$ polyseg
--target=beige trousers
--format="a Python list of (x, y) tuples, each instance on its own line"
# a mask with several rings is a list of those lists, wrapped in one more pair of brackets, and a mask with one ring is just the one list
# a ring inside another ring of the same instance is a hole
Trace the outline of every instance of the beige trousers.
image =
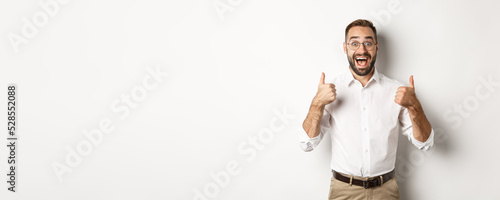
[[(399, 200), (399, 189), (396, 180), (395, 175), (392, 179), (379, 186), (366, 189), (363, 187), (355, 185), (348, 185), (350, 184), (338, 180), (332, 177), (329, 195), (329, 200)], [(353, 177), (359, 179), (364, 180), (363, 178), (359, 177)]]

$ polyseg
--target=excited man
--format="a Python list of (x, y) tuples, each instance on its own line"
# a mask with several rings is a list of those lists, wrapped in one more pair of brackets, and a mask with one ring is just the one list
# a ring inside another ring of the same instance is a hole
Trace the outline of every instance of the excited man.
[(307, 116), (303, 123), (304, 132), (300, 131), (300, 145), (304, 151), (312, 151), (320, 142), (325, 134), (331, 134), (332, 152), (331, 166), (333, 174), (328, 199), (399, 199), (399, 191), (394, 171), (399, 132), (406, 136), (418, 149), (426, 151), (433, 145), (434, 132), (424, 113), (423, 109), (415, 94), (413, 75), (409, 79), (409, 86), (406, 87), (401, 83), (377, 72), (375, 65), (378, 48), (376, 29), (370, 21), (360, 19), (352, 22), (346, 27), (343, 48), (349, 62), (349, 73), (340, 75), (325, 83), (325, 74), (321, 74), (317, 93), (313, 99)]

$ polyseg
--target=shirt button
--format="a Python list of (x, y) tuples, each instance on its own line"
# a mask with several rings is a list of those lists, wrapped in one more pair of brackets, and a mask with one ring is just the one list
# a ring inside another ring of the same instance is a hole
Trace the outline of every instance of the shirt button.
[(366, 107), (363, 107), (363, 110), (366, 110)]
[(367, 128), (364, 128), (365, 133), (367, 130)]

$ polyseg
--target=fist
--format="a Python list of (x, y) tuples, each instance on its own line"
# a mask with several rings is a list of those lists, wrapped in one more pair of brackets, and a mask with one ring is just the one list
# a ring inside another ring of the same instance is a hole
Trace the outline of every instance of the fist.
[(406, 87), (402, 86), (398, 88), (396, 94), (395, 99), (394, 101), (398, 104), (404, 107), (408, 108), (414, 105), (417, 100), (415, 92), (413, 77), (414, 76), (410, 76), (409, 81), (409, 87)]
[(322, 73), (318, 87), (318, 91), (314, 99), (314, 102), (317, 104), (315, 105), (324, 106), (335, 101), (336, 97), (336, 92), (335, 85), (331, 83), (329, 83), (325, 84), (325, 75), (322, 71)]

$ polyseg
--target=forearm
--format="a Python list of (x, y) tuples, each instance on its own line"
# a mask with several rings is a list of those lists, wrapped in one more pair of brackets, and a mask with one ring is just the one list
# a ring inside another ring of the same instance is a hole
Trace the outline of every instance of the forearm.
[(323, 114), (324, 108), (325, 106), (318, 105), (313, 99), (313, 104), (312, 102), (307, 116), (303, 123), (303, 128), (309, 137), (309, 138), (313, 138), (319, 135), (320, 134), (321, 126), (321, 121)]
[(309, 137), (310, 138), (314, 138), (320, 134), (321, 126), (321, 120), (323, 116), (323, 112), (326, 105), (335, 101), (336, 97), (336, 91), (334, 83), (325, 83), (325, 76), (323, 72), (318, 87), (318, 91), (312, 102), (307, 116), (303, 123), (303, 128)]
[(422, 142), (426, 142), (430, 135), (432, 130), (431, 124), (430, 123), (427, 119), (424, 112), (422, 107), (419, 101), (417, 100), (415, 104), (412, 106), (408, 108), (409, 113), (411, 120), (413, 128), (413, 135), (418, 141)]

